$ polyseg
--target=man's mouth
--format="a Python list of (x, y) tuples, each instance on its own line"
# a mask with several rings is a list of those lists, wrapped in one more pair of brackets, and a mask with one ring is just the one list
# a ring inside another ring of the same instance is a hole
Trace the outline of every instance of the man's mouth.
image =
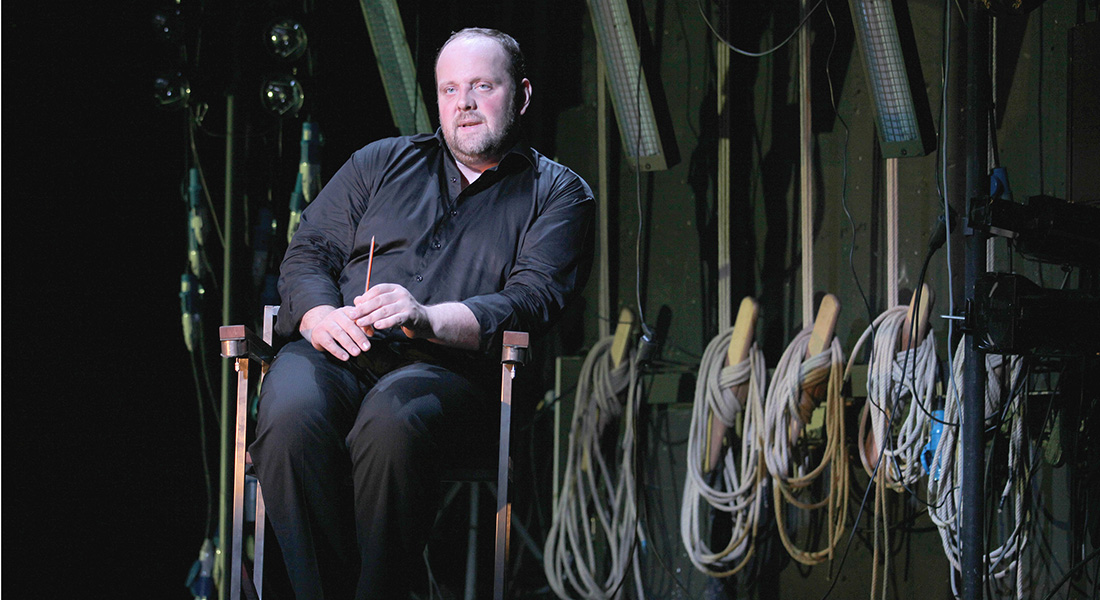
[(483, 123), (483, 121), (477, 118), (473, 115), (468, 115), (467, 118), (461, 120), (456, 123), (457, 127), (460, 128), (472, 127)]

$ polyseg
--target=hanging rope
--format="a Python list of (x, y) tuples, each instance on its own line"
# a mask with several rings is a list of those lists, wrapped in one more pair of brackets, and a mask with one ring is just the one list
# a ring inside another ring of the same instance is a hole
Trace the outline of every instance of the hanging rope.
[[(873, 553), (871, 598), (882, 581), (881, 595), (885, 599), (890, 547), (886, 489), (901, 492), (917, 482), (923, 473), (920, 457), (929, 435), (937, 372), (934, 335), (930, 330), (916, 349), (907, 349), (909, 337), (906, 330), (910, 308), (903, 305), (891, 308), (882, 314), (867, 328), (853, 347), (844, 378), (848, 379), (855, 357), (859, 355), (864, 343), (873, 336), (872, 349), (868, 362), (867, 401), (861, 412), (857, 446), (861, 461), (875, 488), (873, 516)], [(880, 561), (883, 566), (881, 576), (879, 570)]]
[[(843, 354), (838, 341), (834, 337), (828, 348), (804, 361), (812, 330), (808, 328), (802, 331), (788, 347), (778, 364), (768, 390), (765, 406), (764, 449), (765, 462), (773, 481), (773, 495), (778, 528), (782, 542), (792, 558), (804, 564), (815, 565), (830, 559), (845, 527), (848, 481), (843, 400), (841, 396)], [(825, 547), (814, 551), (800, 549), (791, 539), (785, 516), (788, 505), (806, 512), (822, 509), (826, 511), (827, 526)], [(811, 465), (811, 454), (798, 447), (800, 435), (809, 422), (821, 394), (826, 400), (824, 431), (826, 442), (818, 465)], [(810, 488), (825, 475), (827, 470), (827, 478), (821, 483), (827, 490), (819, 500), (803, 500)]]
[[(610, 354), (613, 338), (608, 337), (598, 343), (589, 353), (583, 365), (577, 389), (562, 490), (555, 507), (544, 551), (544, 569), (550, 585), (559, 598), (609, 599), (619, 597), (628, 569), (633, 567), (637, 599), (643, 599), (640, 567), (635, 547), (642, 535), (638, 520), (634, 471), (635, 420), (641, 393), (640, 373), (633, 354), (614, 370)], [(614, 446), (607, 442), (610, 435), (615, 435)], [(606, 566), (606, 572), (601, 575), (601, 566)]]
[[(1030, 517), (1025, 511), (1027, 473), (1030, 463), (1029, 451), (1023, 440), (1024, 414), (1023, 394), (1016, 393), (1023, 361), (1019, 356), (1004, 357), (1000, 355), (986, 354), (985, 421), (996, 418), (1004, 407), (1005, 418), (999, 425), (1009, 430), (1008, 478), (1000, 496), (1002, 504), (1012, 497), (1013, 505), (1011, 529), (1005, 534), (1003, 543), (984, 555), (985, 573), (999, 582), (1015, 572), (1017, 597), (1026, 596), (1019, 558), (1027, 542)], [(959, 517), (962, 468), (962, 444), (957, 425), (944, 428), (929, 469), (928, 488), (930, 518), (939, 530), (942, 545), (952, 568), (952, 586), (956, 586), (955, 573), (961, 570), (960, 553)], [(953, 367), (953, 385), (949, 386), (944, 409), (944, 422), (960, 423), (960, 390), (963, 384), (964, 342), (959, 343)]]
[[(687, 458), (688, 471), (682, 500), (680, 525), (682, 541), (690, 559), (697, 569), (713, 577), (727, 577), (742, 569), (753, 553), (766, 479), (762, 456), (763, 439), (761, 429), (764, 420), (762, 394), (765, 387), (766, 367), (762, 352), (754, 343), (747, 358), (735, 365), (724, 365), (734, 328), (729, 328), (711, 341), (704, 353), (697, 378), (692, 418), (689, 432)], [(709, 449), (706, 444), (710, 417), (718, 419), (733, 433), (738, 415), (743, 415), (740, 452), (726, 451), (721, 467), (715, 466), (709, 478), (702, 466)], [(702, 512), (707, 506), (730, 515), (732, 528), (727, 545), (716, 553), (704, 541), (704, 532), (700, 530), (701, 521), (709, 521), (710, 511)], [(744, 407), (731, 389), (746, 385), (747, 393)]]
[[(927, 440), (931, 419), (930, 411), (934, 401), (937, 370), (934, 334), (930, 331), (916, 349), (902, 349), (902, 335), (906, 325), (907, 306), (896, 306), (881, 314), (858, 340), (852, 351), (852, 357), (857, 356), (865, 341), (874, 333), (871, 355), (868, 362), (867, 399), (860, 421), (859, 442), (860, 459), (869, 477), (881, 459), (882, 463), (879, 469), (890, 488), (898, 492), (918, 482), (922, 474), (920, 455)], [(846, 379), (852, 365), (851, 359), (845, 373)], [(870, 432), (865, 430), (869, 419), (871, 426)]]

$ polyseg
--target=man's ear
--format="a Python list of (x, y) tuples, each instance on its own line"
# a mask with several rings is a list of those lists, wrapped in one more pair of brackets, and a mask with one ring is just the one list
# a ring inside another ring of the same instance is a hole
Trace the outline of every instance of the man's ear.
[(532, 87), (531, 83), (528, 79), (524, 78), (521, 83), (520, 89), (517, 92), (517, 103), (520, 107), (518, 111), (520, 115), (524, 114), (530, 103), (532, 92)]

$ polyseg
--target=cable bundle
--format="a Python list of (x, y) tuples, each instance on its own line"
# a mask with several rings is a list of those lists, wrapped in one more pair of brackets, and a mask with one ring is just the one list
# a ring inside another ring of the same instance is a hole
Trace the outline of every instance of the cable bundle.
[[(862, 465), (875, 484), (873, 562), (871, 587), (873, 598), (879, 581), (883, 581), (882, 596), (886, 596), (886, 570), (889, 565), (889, 539), (890, 525), (887, 519), (887, 488), (900, 492), (918, 481), (922, 473), (920, 458), (929, 434), (937, 375), (937, 362), (934, 337), (930, 330), (917, 348), (907, 348), (912, 335), (920, 326), (912, 323), (909, 332), (905, 331), (910, 307), (896, 306), (881, 314), (865, 331), (854, 346), (845, 374), (846, 381), (853, 363), (868, 337), (872, 337), (872, 351), (868, 361), (867, 400), (861, 415), (857, 445)], [(884, 564), (881, 578), (879, 571), (880, 556)], [(902, 401), (908, 395), (909, 405), (905, 408)], [(869, 419), (872, 431), (865, 431)]]
[[(866, 416), (860, 421), (859, 442), (860, 458), (868, 475), (873, 475), (877, 466), (890, 487), (899, 492), (918, 481), (922, 474), (920, 458), (932, 418), (930, 412), (934, 399), (937, 374), (937, 361), (934, 336), (931, 330), (916, 349), (901, 349), (908, 307), (896, 306), (881, 314), (859, 339), (851, 352), (856, 357), (866, 339), (873, 334), (872, 352), (868, 364)], [(871, 423), (872, 448), (867, 448), (865, 426), (868, 417)], [(901, 401), (908, 396), (909, 406), (904, 408)], [(850, 359), (845, 378), (852, 364)]]
[[(589, 599), (613, 598), (619, 594), (627, 569), (633, 565), (638, 598), (642, 598), (640, 570), (635, 546), (640, 532), (636, 509), (636, 492), (633, 466), (636, 412), (641, 390), (638, 366), (633, 356), (613, 370), (610, 350), (614, 338), (608, 337), (598, 343), (589, 353), (583, 365), (577, 389), (562, 490), (555, 509), (544, 552), (544, 569), (550, 586), (560, 598), (567, 599), (576, 596)], [(605, 455), (604, 437), (616, 419), (618, 423), (618, 444)], [(600, 545), (605, 548), (610, 567), (602, 578), (599, 573)], [(626, 391), (625, 405), (619, 400)]]
[[(681, 508), (681, 537), (691, 562), (702, 572), (715, 577), (725, 577), (740, 571), (752, 555), (766, 479), (762, 456), (763, 437), (760, 429), (764, 420), (762, 394), (766, 378), (766, 367), (762, 352), (753, 344), (747, 359), (735, 365), (724, 366), (728, 346), (734, 330), (730, 328), (713, 339), (705, 351), (699, 370), (688, 443), (688, 470)], [(740, 453), (726, 452), (721, 469), (715, 466), (712, 475), (717, 481), (710, 483), (702, 468), (703, 459), (709, 451), (706, 445), (709, 422), (708, 415), (718, 419), (732, 432), (737, 415), (744, 413)], [(732, 529), (728, 545), (716, 553), (704, 543), (700, 528), (700, 510), (703, 500), (714, 509), (731, 514)], [(730, 388), (747, 384), (748, 391), (745, 406), (741, 404)]]
[[(834, 337), (828, 348), (803, 362), (813, 329), (807, 328), (800, 333), (783, 354), (769, 387), (765, 404), (764, 451), (765, 461), (773, 481), (773, 493), (777, 523), (781, 539), (792, 558), (806, 565), (818, 564), (830, 558), (845, 526), (848, 485), (848, 470), (845, 445), (844, 407), (841, 395), (843, 355), (838, 341)], [(795, 546), (786, 527), (784, 514), (787, 503), (805, 511), (825, 508), (827, 517), (827, 546), (817, 551), (803, 550)], [(802, 430), (809, 421), (815, 407), (813, 401), (807, 401), (822, 385), (826, 388), (825, 434), (827, 441), (819, 463), (811, 468), (806, 457), (793, 456), (792, 452)], [(799, 499), (805, 489), (817, 482), (827, 468), (829, 476), (825, 497), (815, 501), (804, 501)]]
[[(1000, 355), (986, 354), (986, 377), (985, 418), (987, 422), (1003, 411), (1010, 431), (1008, 458), (1009, 478), (1001, 495), (1002, 503), (1012, 494), (1013, 500), (1013, 526), (1000, 546), (986, 553), (984, 559), (987, 574), (997, 580), (1001, 580), (1015, 571), (1017, 595), (1023, 597), (1024, 579), (1019, 558), (1027, 542), (1028, 518), (1024, 511), (1027, 478), (1026, 471), (1029, 465), (1023, 440), (1024, 424), (1022, 394), (1016, 394), (1023, 360), (1018, 356), (1004, 357)], [(962, 466), (962, 445), (957, 426), (945, 427), (931, 463), (928, 481), (929, 515), (938, 528), (945, 553), (952, 567), (952, 584), (954, 589), (956, 572), (961, 571), (959, 528), (959, 515)], [(960, 342), (953, 365), (953, 385), (949, 386), (944, 409), (944, 421), (954, 424), (960, 423), (960, 391), (963, 381), (964, 343)], [(1007, 369), (1007, 387), (1003, 385), (1002, 377)]]

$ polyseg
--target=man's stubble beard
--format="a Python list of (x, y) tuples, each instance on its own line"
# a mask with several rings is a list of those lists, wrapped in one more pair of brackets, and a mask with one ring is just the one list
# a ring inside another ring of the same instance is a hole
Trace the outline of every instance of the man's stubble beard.
[(500, 159), (505, 151), (514, 143), (518, 125), (518, 115), (516, 109), (516, 100), (514, 96), (507, 112), (507, 117), (500, 132), (488, 131), (488, 125), (483, 117), (482, 122), (487, 130), (484, 134), (472, 139), (461, 139), (458, 135), (458, 127), (454, 127), (452, 122), (452, 129), (444, 129), (444, 137), (452, 154), (464, 163), (477, 163), (487, 161), (494, 161)]

